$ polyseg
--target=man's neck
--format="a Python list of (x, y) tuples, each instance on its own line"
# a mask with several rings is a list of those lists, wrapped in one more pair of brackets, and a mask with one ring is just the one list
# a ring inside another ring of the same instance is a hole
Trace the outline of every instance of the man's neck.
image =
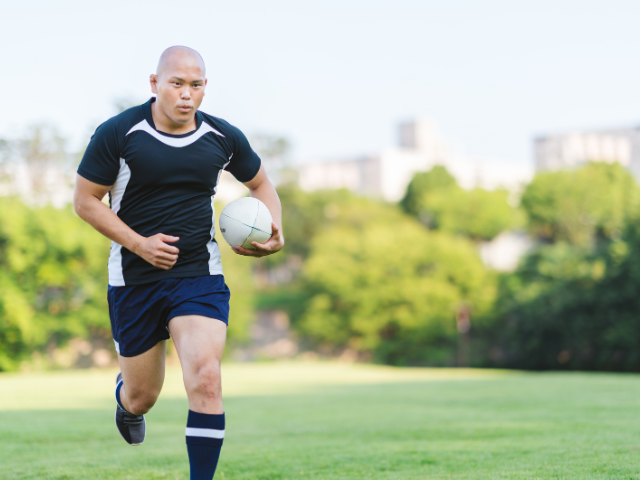
[(188, 122), (184, 124), (179, 124), (170, 119), (157, 105), (157, 101), (152, 103), (151, 104), (151, 108), (152, 118), (157, 131), (174, 135), (178, 135), (188, 133), (195, 130), (197, 126), (195, 116)]

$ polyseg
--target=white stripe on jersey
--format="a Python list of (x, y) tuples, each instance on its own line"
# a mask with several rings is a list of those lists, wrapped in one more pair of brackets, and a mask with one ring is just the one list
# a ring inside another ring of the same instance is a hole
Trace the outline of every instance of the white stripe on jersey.
[[(120, 169), (116, 181), (110, 190), (111, 196), (111, 208), (116, 215), (120, 209), (121, 203), (127, 186), (131, 177), (131, 170), (124, 159), (120, 157)], [(109, 277), (109, 285), (114, 286), (125, 286), (123, 275), (121, 245), (112, 241), (110, 254), (108, 263)]]
[(185, 147), (195, 142), (207, 133), (212, 132), (220, 136), (224, 137), (224, 135), (212, 127), (206, 122), (203, 121), (198, 129), (191, 135), (184, 137), (170, 137), (163, 135), (149, 125), (146, 119), (135, 125), (127, 132), (126, 136), (136, 131), (145, 131), (156, 139), (165, 144), (172, 147), (179, 148)]

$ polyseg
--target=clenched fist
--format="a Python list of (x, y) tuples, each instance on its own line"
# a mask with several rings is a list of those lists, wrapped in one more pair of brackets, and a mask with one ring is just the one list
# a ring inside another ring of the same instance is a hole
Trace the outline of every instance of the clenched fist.
[(144, 237), (140, 242), (136, 244), (133, 252), (155, 267), (165, 270), (171, 269), (177, 261), (179, 252), (178, 248), (167, 243), (177, 242), (180, 238), (160, 233), (149, 237)]

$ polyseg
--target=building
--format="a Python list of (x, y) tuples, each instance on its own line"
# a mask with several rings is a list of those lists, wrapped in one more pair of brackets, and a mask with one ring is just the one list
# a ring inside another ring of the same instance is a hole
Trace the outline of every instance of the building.
[(399, 126), (399, 147), (386, 149), (378, 154), (336, 161), (314, 161), (304, 163), (298, 166), (299, 182), (302, 189), (309, 190), (345, 188), (362, 195), (380, 197), (390, 201), (397, 201), (401, 199), (413, 175), (417, 172), (429, 170), (433, 165), (451, 163), (453, 156), (453, 147), (443, 139), (431, 121), (423, 119), (404, 123)]
[(532, 177), (532, 169), (526, 164), (519, 162), (508, 162), (473, 158), (459, 154), (451, 143), (441, 136), (433, 122), (423, 119), (401, 123), (398, 130), (399, 138), (398, 147), (388, 148), (377, 154), (357, 158), (334, 161), (309, 161), (298, 166), (298, 179), (300, 187), (306, 190), (345, 188), (362, 195), (382, 198), (388, 201), (397, 202), (404, 196), (407, 186), (415, 173), (429, 171), (434, 165), (444, 165), (463, 188), (481, 187), (491, 189), (502, 187), (515, 192)]
[(640, 180), (640, 127), (607, 130), (579, 131), (538, 137), (534, 141), (535, 166), (537, 171), (548, 171), (578, 166), (591, 161), (618, 162), (632, 173), (636, 179)]
[(376, 197), (381, 197), (389, 201), (397, 201), (401, 199), (411, 178), (416, 172), (428, 170), (435, 164), (427, 157), (419, 152), (398, 148), (392, 148), (375, 155), (340, 161), (308, 162), (298, 167), (298, 181), (301, 188), (305, 190), (332, 189), (345, 188), (361, 195)]

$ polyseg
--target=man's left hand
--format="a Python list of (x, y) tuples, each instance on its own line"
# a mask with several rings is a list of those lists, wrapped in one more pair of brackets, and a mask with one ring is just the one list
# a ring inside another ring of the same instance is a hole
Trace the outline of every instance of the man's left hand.
[(257, 249), (254, 250), (245, 248), (241, 246), (232, 247), (234, 252), (239, 255), (255, 257), (262, 257), (273, 254), (281, 250), (284, 245), (284, 239), (278, 227), (275, 223), (272, 223), (272, 235), (266, 243), (262, 244), (255, 242), (256, 241), (250, 243)]

